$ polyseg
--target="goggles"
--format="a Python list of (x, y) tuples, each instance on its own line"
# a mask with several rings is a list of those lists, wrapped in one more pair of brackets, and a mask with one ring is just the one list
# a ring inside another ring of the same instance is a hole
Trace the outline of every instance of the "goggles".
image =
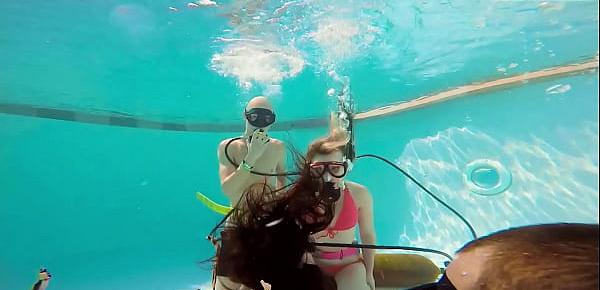
[(313, 178), (321, 178), (327, 171), (332, 176), (337, 178), (341, 178), (345, 176), (347, 172), (348, 168), (347, 162), (341, 162), (331, 161), (329, 162), (317, 162), (310, 164), (310, 173)]
[(275, 114), (271, 110), (263, 108), (253, 108), (245, 112), (245, 116), (248, 122), (253, 126), (259, 128), (264, 128), (274, 123), (275, 121)]

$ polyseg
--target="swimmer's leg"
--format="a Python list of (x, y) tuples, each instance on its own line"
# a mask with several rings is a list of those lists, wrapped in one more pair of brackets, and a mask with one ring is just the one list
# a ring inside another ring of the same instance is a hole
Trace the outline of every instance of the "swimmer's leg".
[(371, 290), (367, 283), (366, 276), (366, 270), (364, 264), (361, 262), (357, 262), (352, 264), (348, 265), (338, 272), (335, 276), (336, 283), (339, 290)]

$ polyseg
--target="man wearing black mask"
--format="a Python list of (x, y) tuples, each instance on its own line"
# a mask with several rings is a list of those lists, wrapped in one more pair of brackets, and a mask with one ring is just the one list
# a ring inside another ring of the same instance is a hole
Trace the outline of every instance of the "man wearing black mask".
[[(222, 190), (232, 205), (236, 205), (240, 199), (243, 192), (252, 185), (258, 183), (265, 183), (275, 189), (284, 186), (286, 176), (268, 176), (264, 174), (276, 174), (285, 172), (285, 146), (282, 142), (268, 136), (268, 132), (275, 120), (275, 115), (271, 104), (266, 97), (258, 96), (250, 100), (245, 108), (244, 117), (246, 121), (245, 130), (242, 136), (223, 140), (218, 146), (219, 173)], [(227, 267), (217, 267), (217, 274), (216, 289), (240, 289), (240, 285), (227, 278)], [(221, 251), (227, 251), (226, 241), (222, 241)]]

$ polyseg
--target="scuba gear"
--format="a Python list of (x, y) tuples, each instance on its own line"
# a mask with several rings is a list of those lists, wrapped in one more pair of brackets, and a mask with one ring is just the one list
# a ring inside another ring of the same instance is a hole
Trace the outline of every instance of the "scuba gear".
[(429, 195), (435, 200), (441, 204), (449, 210), (463, 222), (469, 231), (474, 240), (478, 238), (478, 237), (473, 227), (464, 216), (463, 216), (457, 211), (445, 202), (443, 201), (423, 185), (407, 172), (402, 169), (397, 165), (391, 161), (383, 157), (377, 155), (371, 154), (365, 154), (355, 157), (358, 159), (368, 157), (377, 159), (386, 163), (403, 174), (403, 175), (409, 179), (415, 184)]
[(250, 134), (247, 139), (247, 142), (250, 143), (252, 142), (252, 138), (254, 133), (254, 132), (258, 131), (258, 132), (262, 133), (265, 131), (261, 128), (258, 128), (254, 130), (253, 133), (253, 134)]
[(345, 176), (347, 172), (348, 166), (347, 162), (338, 162), (332, 161), (334, 162), (317, 162), (310, 164), (310, 173), (313, 178), (318, 178), (323, 177), (326, 171), (332, 176), (337, 178), (341, 178)]
[[(238, 164), (233, 160), (229, 154), (229, 153), (228, 149), (232, 142), (243, 139), (243, 137), (236, 137), (231, 139), (227, 142), (225, 146), (224, 151), (225, 156), (230, 163), (236, 167), (240, 166), (240, 164)], [(298, 175), (301, 173), (297, 172), (293, 172), (273, 173), (264, 173), (255, 171), (251, 169), (249, 172), (253, 174), (264, 176), (285, 176)]]
[(259, 128), (264, 128), (274, 123), (275, 121), (275, 115), (271, 110), (263, 108), (253, 108), (245, 112), (245, 116), (248, 122), (253, 126)]
[(219, 204), (210, 199), (209, 197), (199, 192), (196, 192), (196, 198), (201, 202), (207, 207), (212, 210), (212, 211), (222, 215), (227, 215), (233, 208), (229, 206)]
[[(344, 156), (348, 161), (353, 162), (356, 156), (354, 144), (353, 119), (354, 119), (354, 105), (351, 98), (350, 88), (347, 83), (342, 89), (338, 95), (338, 108), (337, 117), (339, 121), (343, 126), (346, 131), (349, 135), (349, 140), (344, 149), (343, 150)], [(351, 166), (348, 168), (351, 169)]]
[(322, 187), (322, 189), (319, 195), (322, 201), (323, 201), (327, 204), (332, 204), (336, 202), (341, 196), (341, 188), (336, 188), (336, 183), (332, 182), (323, 182)]

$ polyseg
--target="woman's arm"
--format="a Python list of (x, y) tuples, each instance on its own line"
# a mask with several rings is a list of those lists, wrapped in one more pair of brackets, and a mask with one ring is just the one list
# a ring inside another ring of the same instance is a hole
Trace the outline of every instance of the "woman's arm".
[[(358, 203), (359, 217), (358, 221), (359, 225), (359, 233), (362, 244), (371, 245), (375, 245), (376, 239), (373, 214), (373, 203), (371, 194), (365, 186), (358, 186), (356, 192)], [(363, 257), (367, 275), (367, 281), (374, 284), (373, 275), (375, 256), (375, 249), (362, 249)], [(374, 285), (370, 285), (373, 289), (374, 289)]]

